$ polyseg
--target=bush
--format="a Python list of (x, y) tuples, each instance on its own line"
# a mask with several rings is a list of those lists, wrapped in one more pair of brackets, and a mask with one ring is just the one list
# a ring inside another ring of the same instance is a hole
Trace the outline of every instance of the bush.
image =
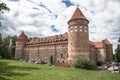
[(102, 61), (98, 61), (97, 64), (97, 66), (102, 66), (104, 63)]
[(79, 68), (89, 70), (97, 70), (97, 66), (92, 62), (87, 60), (82, 60), (80, 59), (76, 61), (74, 65), (75, 68)]

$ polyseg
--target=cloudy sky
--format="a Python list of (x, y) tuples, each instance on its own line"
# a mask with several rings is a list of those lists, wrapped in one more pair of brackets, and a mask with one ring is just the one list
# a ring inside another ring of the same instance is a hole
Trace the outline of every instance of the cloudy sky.
[(10, 12), (7, 12), (7, 10), (4, 14), (0, 14), (0, 20), (2, 23), (2, 27), (0, 27), (0, 32), (1, 32), (3, 36), (12, 35), (16, 35), (20, 34), (21, 31), (24, 31), (28, 36), (33, 37), (42, 37), (59, 34), (62, 34), (68, 31), (68, 27), (67, 22), (71, 17), (76, 8), (76, 6), (80, 6), (79, 7), (89, 21), (89, 32), (90, 40), (95, 41), (100, 41), (107, 38), (113, 45), (115, 50), (117, 43), (118, 45), (117, 41), (120, 36), (120, 0), (0, 0), (0, 2), (2, 2), (6, 3), (9, 8), (11, 9)]

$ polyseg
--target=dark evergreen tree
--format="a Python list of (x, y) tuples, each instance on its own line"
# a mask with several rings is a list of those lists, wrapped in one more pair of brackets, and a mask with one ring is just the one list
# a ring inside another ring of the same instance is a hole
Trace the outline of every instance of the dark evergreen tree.
[(2, 58), (2, 36), (0, 32), (0, 58)]
[(11, 36), (11, 40), (9, 41), (11, 41), (9, 46), (9, 50), (10, 58), (14, 58), (15, 52), (15, 48), (17, 36), (15, 35), (16, 36)]
[[(118, 44), (116, 49), (115, 52), (115, 60), (118, 62), (120, 62), (120, 44)], [(118, 43), (120, 43), (120, 39), (119, 37)]]
[(1, 53), (0, 53), (3, 59), (4, 58), (10, 59), (14, 57), (15, 53), (15, 44), (17, 37), (15, 36), (8, 36), (4, 38), (3, 38), (2, 42)]
[(10, 58), (9, 55), (8, 51), (9, 49), (9, 42), (10, 36), (6, 36), (8, 37), (3, 38), (3, 43), (2, 41), (3, 46), (2, 47), (2, 57), (4, 58), (8, 58), (6, 59)]

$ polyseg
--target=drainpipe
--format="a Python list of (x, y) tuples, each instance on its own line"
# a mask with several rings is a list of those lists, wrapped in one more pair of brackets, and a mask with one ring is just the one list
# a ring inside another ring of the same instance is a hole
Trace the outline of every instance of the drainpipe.
[(55, 46), (55, 52), (54, 61), (54, 65), (56, 61), (57, 52), (56, 51), (56, 43)]

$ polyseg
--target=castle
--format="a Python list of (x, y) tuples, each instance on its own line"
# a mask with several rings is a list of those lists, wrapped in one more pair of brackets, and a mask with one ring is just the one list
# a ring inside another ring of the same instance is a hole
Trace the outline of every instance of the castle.
[(42, 38), (32, 38), (28, 43), (27, 37), (23, 31), (18, 37), (16, 41), (16, 48), (15, 55), (15, 59), (31, 60), (40, 61), (48, 62), (49, 61), (51, 56), (53, 56), (54, 61), (54, 65), (56, 63), (62, 63), (72, 65), (75, 61), (79, 59), (83, 59), (90, 60), (96, 63), (97, 62), (101, 61), (102, 62), (112, 62), (113, 58), (112, 44), (106, 39), (101, 41), (102, 42), (95, 42), (89, 41), (89, 28), (88, 24), (89, 22), (79, 8), (77, 7), (74, 13), (68, 22), (68, 34), (66, 31), (66, 33), (53, 36), (50, 36)]

